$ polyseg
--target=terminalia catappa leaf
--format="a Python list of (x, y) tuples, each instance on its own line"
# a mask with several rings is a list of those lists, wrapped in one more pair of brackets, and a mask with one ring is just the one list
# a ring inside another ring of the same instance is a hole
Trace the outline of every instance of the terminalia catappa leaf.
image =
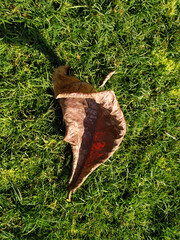
[(72, 174), (69, 183), (68, 201), (70, 199), (71, 193), (75, 191), (95, 169), (107, 160), (116, 150), (120, 144), (126, 132), (126, 122), (115, 95), (113, 91), (108, 91), (96, 92), (93, 86), (74, 77), (69, 75), (69, 66), (60, 66), (55, 70), (52, 78), (55, 98), (58, 99), (63, 111), (63, 116), (66, 126), (66, 135), (64, 139), (66, 142), (70, 143), (73, 154), (73, 159)]

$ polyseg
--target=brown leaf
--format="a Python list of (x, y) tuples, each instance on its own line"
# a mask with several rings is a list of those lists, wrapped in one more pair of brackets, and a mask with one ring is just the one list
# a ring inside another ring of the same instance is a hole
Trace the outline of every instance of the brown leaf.
[(59, 101), (63, 111), (63, 115), (66, 126), (66, 135), (64, 140), (70, 143), (73, 153), (73, 162), (72, 173), (69, 185), (69, 189), (68, 198), (70, 199), (71, 192), (74, 192), (96, 168), (106, 161), (116, 150), (120, 144), (126, 132), (126, 125), (124, 117), (117, 100), (113, 91), (96, 92), (94, 88), (90, 84), (82, 82), (78, 79), (74, 77), (66, 75), (69, 68), (69, 66), (63, 66), (56, 69), (53, 75), (53, 81), (55, 96)]

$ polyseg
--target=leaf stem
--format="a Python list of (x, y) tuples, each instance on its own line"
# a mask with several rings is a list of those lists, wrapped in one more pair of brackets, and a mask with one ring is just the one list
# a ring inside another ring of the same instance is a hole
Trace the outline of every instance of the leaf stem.
[(72, 194), (71, 190), (68, 191), (67, 200), (69, 202), (71, 202), (71, 192)]

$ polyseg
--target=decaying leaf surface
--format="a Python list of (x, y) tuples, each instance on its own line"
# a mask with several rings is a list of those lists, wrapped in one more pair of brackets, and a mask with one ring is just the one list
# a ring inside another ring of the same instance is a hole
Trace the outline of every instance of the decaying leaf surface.
[(73, 162), (72, 173), (69, 185), (69, 195), (77, 189), (83, 183), (90, 173), (107, 160), (116, 150), (120, 144), (126, 132), (126, 125), (124, 117), (115, 95), (113, 91), (109, 91), (95, 92), (95, 89), (90, 84), (81, 82), (80, 80), (75, 81), (75, 77), (72, 77), (72, 82), (69, 81), (71, 77), (66, 75), (67, 71), (63, 72), (62, 70), (68, 66), (56, 68), (53, 78), (54, 91), (56, 99), (59, 99), (63, 112), (63, 116), (66, 126), (66, 135), (64, 140), (70, 143), (73, 153)]

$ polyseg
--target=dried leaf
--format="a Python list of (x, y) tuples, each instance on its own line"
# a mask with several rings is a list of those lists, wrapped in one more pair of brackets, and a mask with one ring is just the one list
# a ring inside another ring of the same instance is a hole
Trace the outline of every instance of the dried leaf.
[(22, 15), (26, 18), (30, 18), (30, 16), (29, 16), (24, 12)]
[(80, 62), (81, 60), (79, 53), (77, 51), (77, 58)]
[(63, 115), (66, 126), (66, 135), (64, 140), (70, 143), (73, 153), (73, 162), (72, 173), (69, 185), (69, 189), (68, 198), (70, 199), (71, 192), (74, 192), (96, 168), (106, 161), (116, 150), (120, 144), (126, 132), (126, 123), (123, 114), (113, 91), (96, 92), (94, 88), (90, 84), (82, 82), (77, 78), (67, 75), (67, 72), (70, 66), (63, 66), (56, 69), (53, 75), (53, 81), (55, 96), (59, 101), (63, 111)]

